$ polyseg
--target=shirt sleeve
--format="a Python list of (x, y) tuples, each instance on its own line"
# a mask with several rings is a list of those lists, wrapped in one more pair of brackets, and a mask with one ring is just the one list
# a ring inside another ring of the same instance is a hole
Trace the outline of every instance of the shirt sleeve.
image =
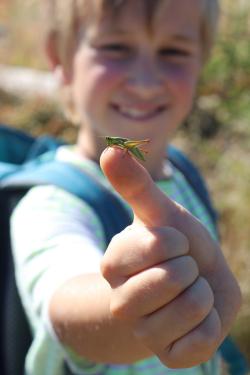
[(49, 300), (56, 289), (69, 279), (81, 274), (99, 272), (100, 263), (105, 247), (104, 235), (101, 222), (91, 207), (76, 197), (54, 186), (42, 186), (31, 189), (14, 210), (11, 220), (11, 236), (17, 284), (24, 306), (31, 323), (32, 328), (35, 329), (37, 323), (41, 316), (46, 316), (46, 310)]

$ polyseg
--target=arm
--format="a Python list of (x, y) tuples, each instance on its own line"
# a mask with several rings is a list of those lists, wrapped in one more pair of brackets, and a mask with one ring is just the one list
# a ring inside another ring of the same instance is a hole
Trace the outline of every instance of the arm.
[(130, 325), (112, 316), (109, 310), (111, 289), (106, 280), (98, 273), (79, 276), (68, 281), (55, 292), (51, 300), (50, 307), (50, 318), (57, 335), (62, 343), (70, 348), (78, 355), (91, 361), (98, 363), (131, 363), (135, 361), (152, 355), (152, 352), (141, 343), (136, 340)]

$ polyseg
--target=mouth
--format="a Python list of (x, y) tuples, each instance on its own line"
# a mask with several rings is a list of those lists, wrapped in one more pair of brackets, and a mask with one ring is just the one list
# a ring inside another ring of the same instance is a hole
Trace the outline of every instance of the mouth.
[(166, 106), (164, 105), (160, 105), (152, 107), (141, 108), (139, 107), (125, 106), (117, 104), (111, 104), (112, 109), (124, 117), (131, 120), (138, 121), (144, 121), (151, 120), (157, 116), (161, 114), (166, 110)]

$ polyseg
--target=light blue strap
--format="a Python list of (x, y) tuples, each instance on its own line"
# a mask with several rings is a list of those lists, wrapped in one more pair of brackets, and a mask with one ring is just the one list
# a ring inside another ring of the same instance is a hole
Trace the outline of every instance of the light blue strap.
[(35, 163), (30, 163), (24, 168), (17, 173), (12, 175), (4, 181), (3, 185), (5, 190), (28, 190), (30, 187), (40, 185), (54, 185), (78, 197), (83, 200), (93, 208), (103, 224), (107, 245), (114, 235), (122, 230), (132, 221), (127, 211), (119, 199), (96, 179), (91, 175), (85, 171), (83, 171), (71, 164), (56, 160), (52, 160), (48, 162)]

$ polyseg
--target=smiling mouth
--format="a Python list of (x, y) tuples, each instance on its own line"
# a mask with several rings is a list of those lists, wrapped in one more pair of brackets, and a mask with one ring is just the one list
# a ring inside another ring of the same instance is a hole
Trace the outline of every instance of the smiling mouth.
[(162, 105), (160, 105), (156, 107), (148, 109), (141, 109), (133, 107), (129, 107), (121, 106), (116, 104), (112, 104), (111, 107), (118, 113), (124, 117), (128, 118), (129, 119), (142, 121), (150, 120), (156, 116), (157, 116), (162, 113), (166, 110), (166, 106)]

